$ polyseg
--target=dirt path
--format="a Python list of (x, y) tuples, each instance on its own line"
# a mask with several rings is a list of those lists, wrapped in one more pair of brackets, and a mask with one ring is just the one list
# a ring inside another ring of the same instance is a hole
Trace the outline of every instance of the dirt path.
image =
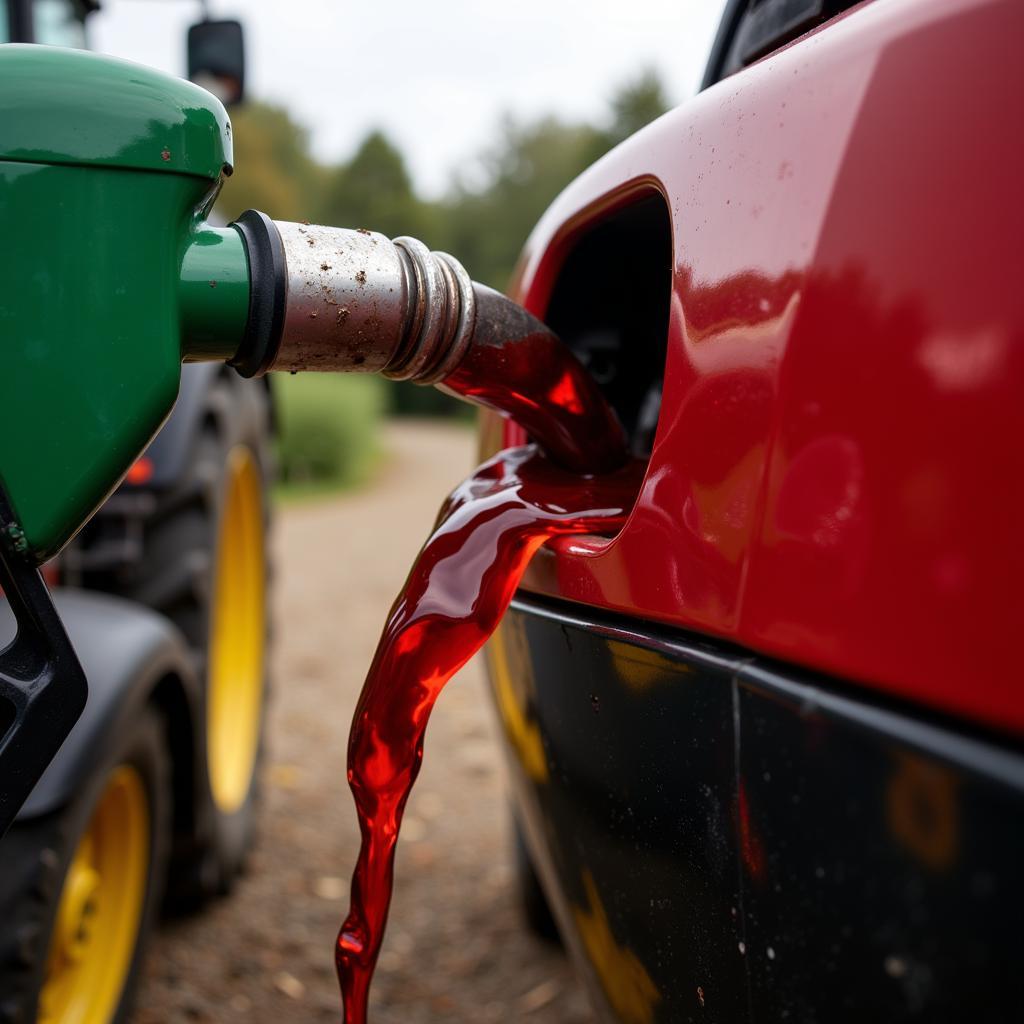
[[(372, 487), (353, 496), (283, 509), (277, 516), (276, 690), (270, 719), (261, 843), (250, 872), (233, 895), (199, 917), (167, 926), (157, 936), (138, 1001), (137, 1024), (244, 1021), (248, 1024), (339, 1021), (339, 1004), (332, 962), (333, 941), (348, 901), (348, 880), (358, 844), (358, 829), (345, 778), (345, 745), (351, 712), (387, 611), (446, 491), (473, 466), (473, 437), (464, 429), (417, 423), (388, 427), (385, 442), (391, 456)], [(540, 1024), (585, 1024), (592, 1016), (562, 954), (525, 933), (514, 904), (502, 764), (490, 703), (478, 664), (471, 664), (441, 696), (428, 731), (424, 769), (409, 804), (399, 850), (396, 895), (370, 1007), (373, 1024), (526, 1020)]]

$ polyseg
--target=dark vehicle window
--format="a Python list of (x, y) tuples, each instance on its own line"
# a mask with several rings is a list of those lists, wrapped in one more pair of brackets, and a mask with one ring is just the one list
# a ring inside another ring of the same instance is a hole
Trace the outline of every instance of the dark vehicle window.
[(587, 367), (618, 414), (630, 438), (633, 454), (649, 458), (660, 409), (672, 282), (671, 218), (662, 196), (655, 194), (643, 197), (588, 227), (567, 255), (554, 286), (544, 320), (561, 336)]
[(724, 12), (710, 56), (703, 84), (705, 88), (750, 64), (856, 4), (862, 0), (730, 0)]

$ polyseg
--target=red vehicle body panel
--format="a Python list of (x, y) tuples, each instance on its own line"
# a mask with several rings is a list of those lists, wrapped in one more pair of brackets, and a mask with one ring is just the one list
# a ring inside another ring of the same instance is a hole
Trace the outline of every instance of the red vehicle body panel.
[[(1024, 210), (1020, 199), (1024, 171), (1024, 3), (969, 0), (878, 0), (711, 88), (612, 152), (562, 194), (538, 225), (525, 251), (516, 295), (541, 316), (563, 260), (581, 230), (641, 194), (660, 191), (671, 214), (674, 258), (664, 399), (649, 469), (635, 511), (617, 539), (562, 538), (534, 559), (526, 589), (700, 632), (1004, 730), (1024, 731), (1024, 700), (1017, 665), (1022, 612), (1024, 472)], [(505, 426), (505, 443), (523, 440), (515, 425)]]

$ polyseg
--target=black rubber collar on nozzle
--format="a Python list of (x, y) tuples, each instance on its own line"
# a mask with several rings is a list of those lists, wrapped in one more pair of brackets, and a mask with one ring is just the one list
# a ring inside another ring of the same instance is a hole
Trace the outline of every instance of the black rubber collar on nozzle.
[(281, 340), (284, 322), (287, 291), (287, 265), (280, 235), (271, 217), (254, 210), (247, 210), (232, 225), (242, 237), (247, 253), (250, 283), (248, 317), (244, 338), (235, 355), (228, 363), (246, 378), (263, 375), (274, 362)]

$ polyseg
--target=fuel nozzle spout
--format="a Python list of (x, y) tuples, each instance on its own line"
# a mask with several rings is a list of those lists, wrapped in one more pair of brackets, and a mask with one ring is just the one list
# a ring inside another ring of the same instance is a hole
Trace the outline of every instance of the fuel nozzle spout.
[(376, 372), (392, 379), (434, 385), (461, 398), (505, 413), (521, 424), (555, 461), (579, 472), (600, 472), (620, 466), (626, 459), (626, 439), (618, 419), (588, 372), (553, 332), (514, 301), (472, 280), (458, 261), (407, 236), (391, 240), (375, 232), (275, 221), (250, 210), (234, 224), (246, 243), (250, 278), (249, 318), (244, 340), (231, 362), (246, 377), (272, 371)]

